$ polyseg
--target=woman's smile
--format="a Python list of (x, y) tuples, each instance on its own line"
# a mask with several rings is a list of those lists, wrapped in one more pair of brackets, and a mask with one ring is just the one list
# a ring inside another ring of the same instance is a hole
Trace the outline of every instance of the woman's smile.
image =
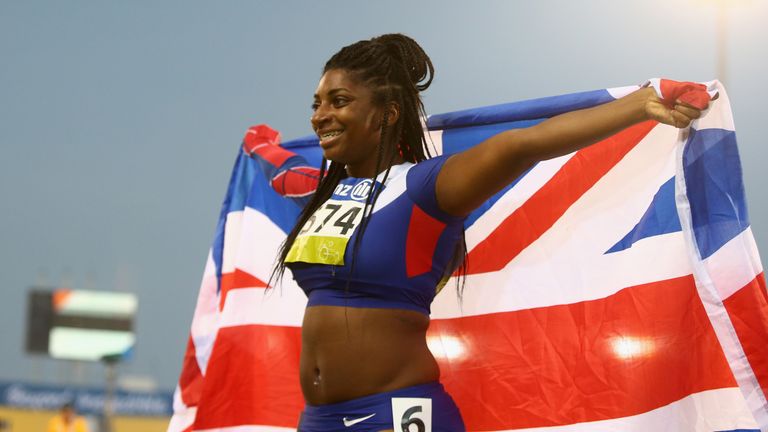
[(330, 130), (328, 131), (324, 131), (319, 133), (320, 145), (323, 149), (333, 145), (345, 131), (341, 130)]

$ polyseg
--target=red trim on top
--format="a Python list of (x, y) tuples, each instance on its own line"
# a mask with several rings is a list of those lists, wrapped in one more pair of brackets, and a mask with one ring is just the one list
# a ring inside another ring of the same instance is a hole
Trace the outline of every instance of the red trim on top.
[(446, 224), (432, 217), (419, 208), (417, 205), (413, 205), (411, 216), (409, 223), (406, 244), (406, 273), (409, 278), (428, 272), (432, 267), (432, 261), (437, 243), (446, 225)]

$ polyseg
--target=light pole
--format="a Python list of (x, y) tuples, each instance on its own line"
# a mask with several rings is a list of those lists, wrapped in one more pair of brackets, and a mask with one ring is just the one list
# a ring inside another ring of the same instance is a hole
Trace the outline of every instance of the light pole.
[(122, 354), (114, 354), (112, 355), (106, 355), (101, 358), (102, 362), (105, 366), (106, 370), (106, 384), (101, 426), (101, 432), (113, 432), (113, 419), (115, 411), (115, 396), (117, 372), (117, 365), (122, 358)]
[(726, 0), (719, 0), (717, 3), (717, 28), (716, 71), (717, 75), (716, 77), (724, 86), (727, 81), (727, 11)]

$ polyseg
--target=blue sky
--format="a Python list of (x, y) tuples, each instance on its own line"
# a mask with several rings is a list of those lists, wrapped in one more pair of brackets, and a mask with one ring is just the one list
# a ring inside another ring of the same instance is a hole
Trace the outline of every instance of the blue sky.
[[(23, 346), (27, 286), (38, 284), (138, 292), (141, 307), (136, 323), (139, 339), (135, 358), (121, 367), (121, 374), (152, 378), (162, 389), (172, 389), (178, 375), (199, 282), (228, 177), (244, 130), (253, 123), (270, 123), (288, 138), (309, 134), (309, 105), (324, 61), (343, 45), (382, 33), (405, 32), (421, 43), (436, 65), (436, 79), (424, 98), (428, 112), (434, 113), (564, 93), (633, 84), (655, 76), (704, 81), (717, 78), (716, 2), (700, 0), (604, 1), (390, 1), (386, 2), (320, 1), (48, 1), (0, 1), (0, 198), (4, 208), (0, 215), (0, 282), (4, 295), (0, 307), (0, 379), (96, 384), (104, 377), (101, 365), (81, 365), (25, 356)], [(768, 178), (764, 165), (767, 149), (759, 130), (766, 112), (768, 64), (764, 43), (768, 38), (768, 2), (743, 0), (728, 3), (726, 82), (735, 117), (753, 230), (761, 248), (768, 251), (768, 198), (762, 188)]]

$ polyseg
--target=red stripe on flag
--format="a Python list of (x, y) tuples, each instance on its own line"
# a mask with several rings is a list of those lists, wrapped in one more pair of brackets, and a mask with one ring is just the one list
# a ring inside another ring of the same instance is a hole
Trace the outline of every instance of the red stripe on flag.
[(226, 273), (222, 274), (221, 279), (221, 289), (219, 309), (222, 310), (226, 301), (227, 294), (233, 289), (246, 288), (258, 288), (267, 287), (267, 284), (258, 278), (245, 271), (236, 268), (234, 272)]
[(190, 335), (188, 342), (183, 361), (182, 369), (179, 380), (179, 386), (181, 394), (181, 398), (184, 404), (189, 407), (197, 405), (199, 401), (203, 382), (203, 377), (198, 364), (196, 356), (196, 348)]
[(429, 330), (430, 346), (434, 345), (432, 338), (438, 337), (447, 353), (460, 354), (463, 348), (466, 354), (449, 360), (439, 358), (443, 383), (459, 406), (469, 430), (498, 430), (561, 425), (629, 416), (659, 408), (693, 393), (736, 385), (705, 311), (699, 300), (693, 278), (688, 276), (629, 288), (604, 299), (503, 313), (433, 321)]
[(535, 241), (555, 223), (573, 203), (577, 200), (611, 169), (639, 142), (644, 138), (657, 123), (653, 122), (645, 122), (627, 129), (597, 144), (581, 150), (573, 157), (541, 188), (525, 203), (504, 220), (491, 234), (477, 245), (468, 255), (468, 274), (482, 273), (500, 270), (524, 249)]
[(764, 394), (768, 395), (768, 296), (763, 272), (748, 284), (729, 297), (723, 302), (752, 369)]
[(244, 425), (270, 425), (286, 427), (296, 427), (304, 402), (300, 389), (299, 378), (300, 328), (256, 325), (220, 328), (209, 362), (201, 399), (198, 407), (194, 430)]

